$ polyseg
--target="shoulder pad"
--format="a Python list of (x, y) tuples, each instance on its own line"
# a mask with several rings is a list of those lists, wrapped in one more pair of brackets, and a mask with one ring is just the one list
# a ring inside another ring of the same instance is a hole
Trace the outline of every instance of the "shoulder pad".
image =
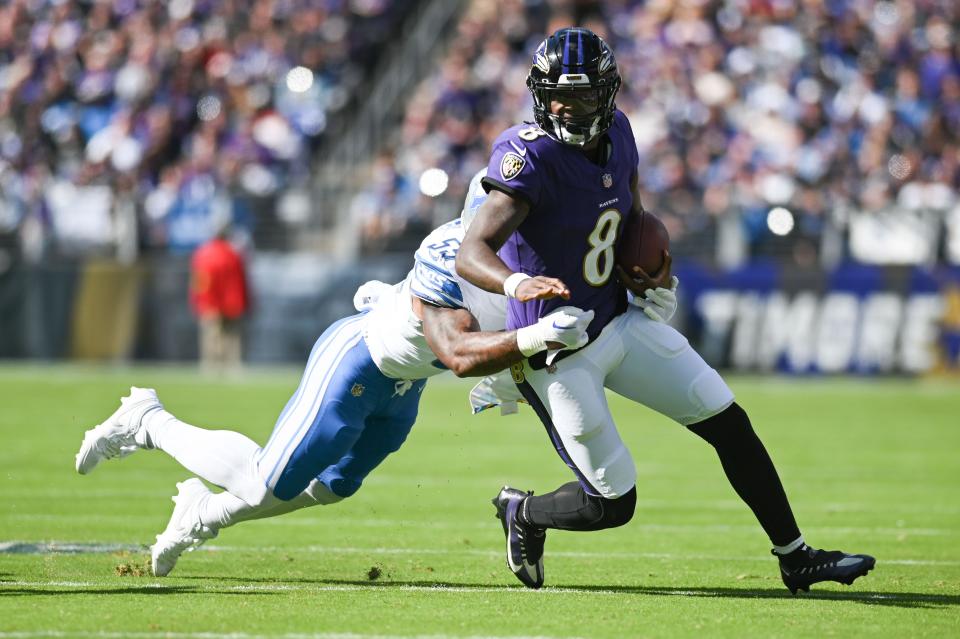
[(456, 278), (454, 264), (464, 234), (461, 221), (456, 219), (434, 230), (422, 243), (415, 255), (415, 263), (411, 279), (411, 293), (423, 300), (439, 306), (455, 308), (464, 308), (463, 295)]

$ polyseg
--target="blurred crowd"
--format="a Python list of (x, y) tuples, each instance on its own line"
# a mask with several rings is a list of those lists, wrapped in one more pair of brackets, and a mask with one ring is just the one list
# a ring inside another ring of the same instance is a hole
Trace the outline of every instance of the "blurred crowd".
[[(416, 85), (392, 137), (370, 165), (366, 186), (353, 200), (348, 214), (361, 225), (366, 251), (406, 249), (434, 225), (456, 215), (471, 174), (486, 164), (492, 141), (502, 130), (533, 115), (525, 81), (532, 51), (544, 35), (566, 25), (584, 25), (609, 40), (625, 80), (616, 103), (630, 118), (640, 152), (640, 179), (646, 207), (664, 217), (677, 252), (731, 265), (755, 257), (786, 256), (801, 266), (853, 258), (863, 261), (917, 263), (960, 260), (960, 2), (946, 0), (464, 0), (465, 9), (435, 70)], [(9, 240), (29, 256), (98, 252), (132, 259), (144, 247), (187, 252), (230, 223), (246, 237), (311, 222), (311, 178), (319, 147), (366, 92), (372, 72), (417, 0), (12, 0), (0, 5), (0, 250)]]
[(309, 214), (308, 188), (312, 156), (332, 117), (349, 106), (411, 0), (13, 0), (0, 4), (0, 238), (16, 235), (18, 245), (34, 259), (50, 253), (118, 253), (129, 258), (145, 246), (180, 251), (190, 250), (230, 222), (249, 234), (278, 214), (299, 221)]
[[(432, 77), (424, 78), (415, 91), (393, 144), (373, 163), (369, 186), (354, 202), (353, 214), (362, 217), (367, 250), (380, 250), (457, 213), (471, 174), (486, 164), (492, 141), (504, 128), (533, 117), (525, 80), (535, 44), (554, 29), (572, 25), (586, 26), (606, 39), (614, 49), (624, 82), (616, 103), (630, 118), (640, 152), (640, 181), (646, 208), (663, 216), (678, 251), (730, 264), (764, 256), (786, 256), (801, 267), (853, 258), (869, 262), (931, 263), (943, 259), (960, 264), (960, 8), (957, 0), (580, 0), (473, 0), (466, 11), (446, 55)], [(434, 167), (447, 174), (438, 187)]]

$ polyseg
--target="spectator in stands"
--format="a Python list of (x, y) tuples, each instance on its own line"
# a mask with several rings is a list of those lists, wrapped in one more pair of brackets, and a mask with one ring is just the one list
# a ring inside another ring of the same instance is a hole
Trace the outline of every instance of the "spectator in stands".
[[(560, 26), (583, 25), (604, 37), (615, 50), (625, 79), (617, 104), (629, 116), (640, 151), (640, 179), (646, 207), (662, 214), (678, 256), (714, 257), (719, 221), (738, 221), (745, 241), (744, 257), (775, 254), (801, 265), (824, 259), (821, 239), (846, 232), (847, 225), (874, 223), (874, 217), (845, 215), (843, 211), (865, 208), (863, 183), (882, 179), (893, 202), (909, 185), (939, 212), (952, 206), (960, 181), (960, 3), (936, 1), (795, 2), (720, 0), (555, 0), (540, 2), (474, 0), (466, 9), (446, 58), (415, 90), (396, 139), (396, 181), (416, 184), (424, 170), (438, 165), (450, 174), (451, 188), (481, 166), (496, 132), (527, 117), (530, 107), (522, 80), (530, 66), (529, 44)], [(766, 214), (777, 205), (792, 210), (797, 225), (786, 238), (774, 236), (767, 227)], [(455, 215), (456, 207), (443, 194), (433, 199), (436, 222)], [(931, 224), (955, 224), (939, 213), (926, 218)], [(395, 209), (380, 215), (404, 215)]]
[(199, 321), (199, 345), (201, 367), (210, 370), (236, 369), (242, 361), (242, 321), (249, 308), (249, 294), (243, 257), (227, 240), (229, 227), (224, 225), (214, 238), (200, 247), (192, 256), (190, 298), (191, 305)]
[[(285, 186), (310, 174), (311, 154), (333, 115), (345, 109), (384, 49), (379, 44), (394, 30), (412, 0), (322, 1), (315, 0), (212, 2), (198, 0), (92, 2), (80, 0), (39, 1), (15, 0), (0, 3), (0, 176), (8, 166), (16, 175), (0, 187), (0, 198), (19, 211), (33, 204), (17, 201), (39, 176), (64, 193), (73, 188), (90, 203), (89, 222), (55, 218), (52, 224), (52, 248), (103, 252), (110, 241), (114, 202), (98, 194), (124, 185), (139, 205), (140, 237), (151, 247), (166, 248), (173, 217), (161, 216), (172, 189), (193, 187), (188, 196), (203, 195), (200, 188), (228, 188), (259, 207), (253, 213), (270, 217)], [(230, 170), (218, 167), (195, 180), (197, 153), (208, 153)], [(152, 198), (152, 209), (146, 215), (142, 202)]]

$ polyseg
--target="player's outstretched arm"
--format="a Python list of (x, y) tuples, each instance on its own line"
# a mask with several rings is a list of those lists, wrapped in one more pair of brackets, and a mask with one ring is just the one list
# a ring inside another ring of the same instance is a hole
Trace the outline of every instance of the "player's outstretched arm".
[(524, 220), (529, 211), (528, 203), (497, 190), (492, 190), (478, 211), (467, 232), (456, 258), (457, 273), (467, 280), (486, 291), (507, 295), (522, 301), (538, 299), (547, 299), (558, 296), (569, 298), (570, 293), (566, 285), (558, 279), (543, 276), (531, 277), (512, 272), (496, 253)]
[(441, 362), (459, 377), (484, 376), (498, 372), (540, 351), (551, 349), (579, 348), (588, 342), (586, 329), (594, 315), (593, 311), (585, 312), (574, 307), (563, 307), (544, 317), (536, 324), (509, 332), (482, 332), (476, 319), (467, 309), (443, 308), (418, 300), (423, 321), (423, 331), (428, 345)]

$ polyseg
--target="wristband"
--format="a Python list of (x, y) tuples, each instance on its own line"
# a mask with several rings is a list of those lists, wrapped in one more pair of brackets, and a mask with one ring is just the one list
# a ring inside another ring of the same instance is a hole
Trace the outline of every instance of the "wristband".
[(516, 291), (520, 283), (525, 280), (530, 278), (530, 276), (523, 273), (513, 273), (504, 281), (503, 286), (505, 295), (509, 298), (516, 298)]
[(538, 324), (517, 329), (516, 336), (518, 349), (525, 357), (529, 357), (546, 349), (546, 341), (538, 328)]

